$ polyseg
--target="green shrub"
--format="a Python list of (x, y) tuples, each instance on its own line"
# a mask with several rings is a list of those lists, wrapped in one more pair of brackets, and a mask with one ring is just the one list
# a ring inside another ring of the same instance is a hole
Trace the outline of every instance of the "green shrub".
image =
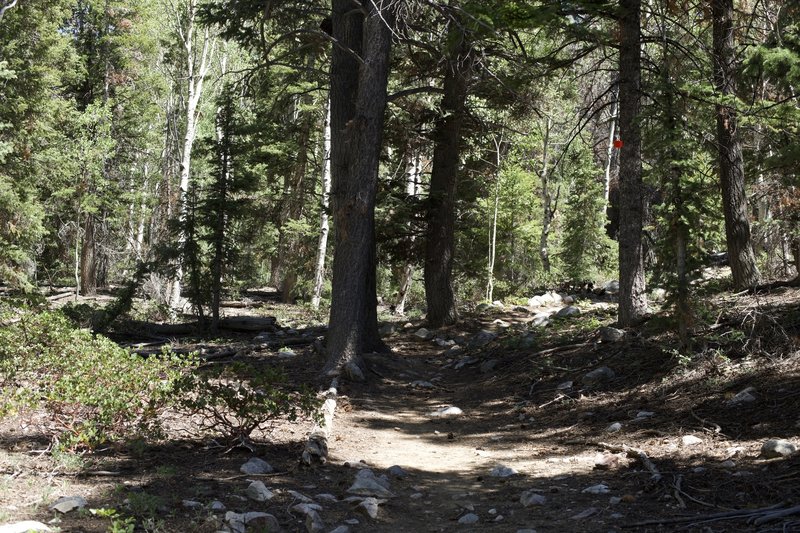
[(92, 448), (102, 443), (136, 436), (157, 434), (159, 429), (157, 414), (173, 400), (174, 383), (193, 362), (179, 359), (168, 353), (146, 359), (118, 346), (108, 339), (73, 327), (65, 316), (58, 312), (36, 312), (7, 305), (0, 311), (0, 416), (43, 409), (48, 415), (48, 422), (41, 428), (57, 444), (68, 449)]
[(257, 430), (268, 431), (278, 419), (296, 420), (301, 416), (317, 416), (320, 403), (313, 391), (304, 388), (297, 391), (288, 389), (284, 375), (276, 369), (256, 369), (241, 362), (222, 367), (217, 366), (205, 371), (185, 375), (177, 388), (182, 398), (181, 405), (191, 415), (200, 431), (211, 431), (222, 435), (230, 444), (249, 442), (252, 433)]

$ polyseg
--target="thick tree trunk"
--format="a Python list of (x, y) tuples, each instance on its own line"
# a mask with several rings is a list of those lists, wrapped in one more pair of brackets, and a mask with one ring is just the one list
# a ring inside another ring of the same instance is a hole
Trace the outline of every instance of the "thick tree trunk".
[[(363, 5), (367, 10), (366, 18), (359, 14), (351, 0), (333, 0), (333, 34), (338, 43), (356, 51), (363, 50), (360, 68), (351, 52), (335, 45), (332, 58), (331, 85), (332, 155), (332, 200), (334, 221), (335, 249), (333, 263), (332, 298), (327, 341), (328, 359), (324, 370), (329, 376), (345, 370), (352, 379), (363, 379), (363, 360), (361, 354), (386, 349), (377, 332), (375, 230), (374, 213), (379, 160), (382, 143), (392, 33), (387, 24), (392, 18), (389, 0), (374, 0)], [(361, 38), (363, 24), (363, 45)]]
[(441, 114), (433, 131), (434, 148), (427, 216), (424, 274), (427, 309), (427, 320), (430, 326), (437, 327), (457, 323), (458, 316), (452, 283), (452, 272), (455, 242), (456, 198), (457, 183), (460, 161), (460, 148), (471, 67), (468, 44), (462, 29), (458, 25), (453, 34), (460, 42), (447, 63), (443, 86), (444, 93), (441, 104)]
[(319, 308), (324, 280), (327, 245), (329, 233), (329, 200), (331, 185), (331, 130), (330, 99), (326, 107), (326, 115), (323, 128), (323, 165), (321, 179), (322, 192), (320, 222), (320, 232), (317, 249), (317, 253), (312, 300), (312, 307)]
[(81, 247), (80, 270), (80, 295), (92, 295), (96, 294), (97, 283), (96, 236), (95, 217), (91, 214), (86, 214), (83, 227), (83, 238)]
[(623, 327), (636, 325), (648, 311), (645, 291), (643, 227), (647, 206), (647, 200), (642, 180), (641, 135), (639, 120), (641, 100), (641, 38), (640, 34), (641, 0), (621, 0), (620, 29), (621, 36), (619, 73), (620, 77), (619, 100), (620, 112), (619, 116), (620, 136), (623, 143), (620, 154), (620, 171), (619, 176), (620, 198), (619, 255), (619, 270), (620, 282), (618, 323)]
[[(759, 283), (760, 277), (753, 251), (745, 188), (744, 167), (741, 145), (738, 133), (737, 114), (734, 106), (719, 104), (716, 107), (720, 174), (728, 256), (734, 284), (737, 289), (753, 287)], [(733, 25), (733, 0), (712, 0), (714, 82), (716, 91), (726, 99), (735, 97), (736, 90), (735, 75), (737, 56), (734, 46)]]

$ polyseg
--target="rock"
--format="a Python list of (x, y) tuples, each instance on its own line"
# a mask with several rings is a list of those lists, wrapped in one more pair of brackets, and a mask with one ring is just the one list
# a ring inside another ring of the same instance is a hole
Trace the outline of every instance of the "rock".
[(527, 307), (521, 306), (516, 306), (511, 309), (515, 312), (523, 313), (527, 314), (529, 313), (529, 309)]
[(469, 525), (477, 523), (479, 519), (478, 515), (474, 513), (468, 513), (459, 518), (458, 523), (461, 524)]
[(519, 347), (525, 349), (530, 349), (535, 347), (537, 343), (536, 336), (532, 333), (528, 333), (520, 338), (519, 343)]
[(544, 505), (546, 502), (546, 497), (533, 491), (524, 491), (520, 497), (520, 503), (525, 507), (536, 505)]
[(299, 513), (306, 515), (306, 521), (305, 525), (308, 532), (311, 533), (315, 533), (325, 530), (325, 524), (318, 512), (322, 510), (322, 507), (317, 504), (309, 503), (303, 503), (292, 506), (292, 509)]
[(573, 516), (569, 517), (574, 520), (580, 520), (588, 518), (595, 515), (595, 514), (599, 513), (599, 509), (591, 507)]
[(350, 533), (350, 528), (346, 525), (340, 525), (334, 529), (329, 532), (330, 533)]
[(313, 503), (313, 501), (310, 497), (306, 496), (299, 492), (293, 490), (289, 490), (287, 491), (294, 499), (303, 503)]
[(476, 306), (475, 311), (479, 313), (482, 313), (487, 311), (491, 309), (493, 307), (489, 304), (484, 302)]
[(4, 525), (0, 525), (0, 533), (19, 533), (42, 532), (49, 532), (53, 530), (41, 522), (33, 521), (23, 521)]
[(378, 477), (369, 469), (365, 469), (359, 471), (352, 486), (347, 491), (348, 493), (363, 496), (375, 496), (383, 498), (387, 498), (396, 496), (389, 490), (389, 484), (388, 479)]
[(379, 329), (379, 334), (381, 337), (385, 337), (393, 335), (396, 331), (396, 327), (393, 323), (388, 323), (383, 325)]
[(589, 372), (582, 377), (582, 382), (584, 385), (591, 386), (609, 381), (615, 378), (615, 372), (608, 367), (603, 366)]
[(610, 488), (603, 483), (598, 484), (584, 488), (581, 492), (587, 494), (606, 494), (610, 492)]
[(601, 342), (607, 343), (618, 342), (624, 339), (626, 332), (620, 329), (611, 327), (601, 327), (599, 330), (599, 334)]
[(327, 493), (320, 493), (315, 496), (315, 498), (319, 501), (323, 501), (331, 503), (337, 503), (338, 499), (335, 495)]
[(272, 473), (274, 469), (268, 462), (256, 457), (250, 459), (239, 468), (241, 472), (248, 475), (256, 475)]
[(218, 500), (213, 500), (209, 505), (209, 509), (214, 512), (221, 512), (226, 510), (226, 506), (222, 502)]
[(420, 388), (434, 388), (434, 386), (432, 382), (421, 380), (417, 380), (410, 383), (411, 387)]
[(539, 307), (543, 305), (542, 299), (538, 296), (533, 296), (535, 297), (529, 298), (527, 303), (529, 307)]
[(464, 357), (456, 363), (453, 367), (455, 370), (459, 370), (465, 366), (470, 365), (476, 363), (479, 359), (475, 357)]
[(418, 338), (424, 340), (430, 340), (434, 338), (434, 333), (423, 327), (424, 328), (420, 328), (413, 334)]
[(344, 372), (346, 377), (350, 380), (356, 382), (364, 382), (366, 379), (362, 369), (356, 362), (349, 362), (344, 367)]
[(500, 309), (504, 309), (505, 307), (501, 300), (496, 300), (492, 302), (492, 306), (497, 308)]
[(560, 293), (558, 293), (554, 291), (550, 291), (550, 297), (553, 303), (555, 304), (559, 304), (563, 303), (564, 295)]
[(462, 354), (463, 352), (463, 348), (457, 345), (455, 345), (446, 350), (443, 355), (446, 357), (454, 357)]
[(622, 428), (622, 424), (619, 422), (615, 422), (611, 424), (606, 428), (606, 432), (611, 433), (619, 432)]
[(264, 502), (273, 498), (273, 493), (267, 488), (263, 482), (259, 481), (254, 481), (246, 488), (245, 495), (249, 498), (258, 502)]
[(581, 314), (580, 308), (570, 305), (559, 310), (556, 314), (557, 317), (561, 318), (577, 316)]
[(540, 328), (546, 327), (549, 323), (550, 314), (544, 313), (539, 313), (533, 317), (533, 318), (529, 323), (530, 326)]
[(428, 416), (434, 418), (448, 418), (457, 417), (463, 415), (463, 411), (459, 408), (455, 406), (448, 406), (429, 413)]
[(518, 474), (518, 471), (513, 468), (502, 465), (497, 465), (491, 470), (489, 475), (492, 477), (497, 477), (501, 478), (510, 477)]
[(567, 305), (571, 305), (575, 303), (577, 298), (571, 295), (562, 298), (563, 303)]
[(770, 439), (763, 444), (761, 448), (761, 457), (768, 458), (788, 457), (797, 451), (797, 446), (788, 440), (780, 439)]
[(277, 519), (273, 515), (262, 512), (248, 512), (240, 514), (230, 511), (225, 514), (225, 520), (232, 533), (246, 533), (249, 531), (261, 531), (276, 532), (283, 531)]
[(455, 345), (456, 343), (454, 340), (450, 339), (445, 339), (438, 337), (434, 339), (434, 341), (436, 345), (443, 348), (447, 348)]
[(619, 293), (620, 286), (619, 285), (619, 281), (614, 280), (608, 282), (604, 284), (603, 289), (608, 293), (613, 295)]
[(737, 465), (736, 464), (735, 462), (729, 459), (720, 463), (720, 466), (724, 468), (733, 468)]
[(485, 346), (497, 338), (497, 335), (489, 331), (483, 330), (476, 334), (469, 343), (469, 348), (479, 348)]
[(483, 362), (480, 366), (480, 372), (484, 374), (488, 373), (495, 369), (499, 361), (495, 359), (490, 359)]
[(279, 358), (285, 359), (289, 359), (293, 358), (297, 355), (296, 354), (293, 350), (289, 349), (284, 349), (286, 350), (280, 350), (277, 354)]
[(682, 445), (688, 447), (697, 445), (702, 443), (703, 440), (693, 435), (684, 435), (681, 440)]
[(734, 407), (752, 403), (756, 402), (756, 398), (753, 393), (757, 390), (753, 387), (747, 387), (738, 393), (726, 403), (730, 407)]
[(655, 414), (654, 412), (648, 411), (638, 411), (636, 415), (636, 420), (640, 420), (652, 418)]
[(399, 479), (407, 478), (408, 474), (403, 468), (397, 465), (393, 465), (387, 469), (387, 474), (392, 477)]
[(182, 500), (182, 507), (189, 509), (198, 509), (203, 508), (203, 504), (200, 502), (192, 500)]
[(650, 294), (651, 300), (654, 302), (661, 303), (665, 301), (666, 297), (666, 290), (662, 288), (654, 288)]
[(359, 520), (355, 518), (353, 518), (345, 520), (345, 523), (349, 525), (357, 525), (361, 522)]
[(493, 324), (497, 326), (498, 327), (505, 329), (510, 327), (512, 325), (511, 324), (505, 321), (500, 319), (493, 320)]
[(573, 381), (569, 380), (559, 384), (556, 386), (556, 390), (568, 390), (572, 388), (574, 384)]
[(70, 512), (77, 509), (82, 509), (87, 506), (87, 502), (82, 496), (72, 496), (68, 497), (64, 497), (60, 498), (55, 502), (49, 506), (49, 509), (57, 511), (63, 514)]
[(358, 505), (357, 509), (363, 512), (373, 519), (377, 519), (379, 511), (379, 504), (382, 501), (372, 497), (367, 497)]

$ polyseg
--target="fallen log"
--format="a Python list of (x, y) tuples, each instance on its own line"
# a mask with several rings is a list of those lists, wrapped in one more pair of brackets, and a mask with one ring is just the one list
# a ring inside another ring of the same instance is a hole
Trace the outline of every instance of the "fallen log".
[(320, 423), (316, 421), (311, 430), (302, 455), (302, 460), (305, 464), (310, 465), (317, 460), (322, 464), (326, 463), (328, 455), (328, 442), (333, 430), (333, 419), (336, 407), (338, 380), (334, 378), (329, 389), (325, 393), (326, 399), (322, 407), (322, 419)]
[[(220, 319), (219, 328), (223, 330), (238, 332), (260, 332), (270, 330), (276, 327), (278, 320), (274, 317), (264, 317), (243, 316), (239, 317), (228, 317)], [(197, 333), (199, 329), (199, 322), (192, 322), (173, 324), (163, 324), (144, 322), (129, 322), (133, 327), (144, 330), (152, 334), (165, 336), (184, 335), (189, 335)]]

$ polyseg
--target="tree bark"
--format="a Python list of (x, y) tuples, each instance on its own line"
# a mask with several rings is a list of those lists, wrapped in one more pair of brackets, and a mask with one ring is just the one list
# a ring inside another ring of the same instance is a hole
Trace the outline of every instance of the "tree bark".
[(619, 255), (619, 270), (620, 282), (618, 322), (621, 327), (633, 326), (642, 320), (648, 311), (645, 291), (643, 227), (647, 206), (647, 200), (642, 180), (641, 135), (639, 120), (641, 100), (641, 37), (640, 33), (641, 15), (641, 0), (621, 0), (620, 29), (621, 36), (619, 66), (620, 83), (619, 92), (619, 115), (620, 137), (623, 143), (620, 154), (620, 171), (619, 176), (620, 198)]
[(93, 214), (86, 213), (83, 226), (83, 237), (81, 245), (80, 264), (80, 295), (95, 295), (97, 287), (96, 235), (95, 218)]
[(728, 256), (735, 288), (743, 289), (755, 286), (760, 282), (760, 276), (753, 251), (745, 187), (744, 166), (735, 108), (726, 102), (735, 98), (736, 88), (735, 75), (737, 56), (734, 46), (733, 25), (733, 0), (712, 0), (714, 84), (716, 90), (725, 102), (716, 105), (717, 131), (717, 140), (719, 155), (719, 164)]
[(555, 204), (550, 193), (549, 185), (550, 177), (549, 158), (550, 136), (552, 128), (552, 118), (547, 116), (543, 141), (542, 166), (540, 173), (541, 194), (542, 208), (542, 229), (540, 234), (539, 251), (541, 261), (544, 272), (548, 274), (551, 272), (551, 266), (549, 250), (549, 236), (552, 224), (557, 210), (558, 194), (556, 194)]
[[(409, 159), (406, 166), (406, 193), (409, 198), (416, 198), (419, 193), (423, 169), (421, 151), (421, 147), (417, 146), (409, 146)], [(410, 258), (402, 268), (397, 300), (395, 306), (395, 314), (400, 315), (404, 315), (406, 302), (413, 278), (414, 264)], [(413, 232), (412, 223), (408, 223), (408, 227), (410, 234), (407, 238), (408, 248), (412, 249), (416, 240)]]
[[(333, 0), (333, 36), (341, 46), (334, 46), (331, 71), (331, 116), (333, 136), (332, 143), (332, 200), (334, 221), (335, 249), (333, 264), (332, 297), (327, 344), (328, 357), (324, 372), (333, 376), (344, 370), (352, 379), (363, 379), (363, 353), (386, 350), (378, 334), (377, 317), (375, 227), (374, 215), (379, 159), (382, 143), (392, 32), (387, 25), (392, 18), (389, 0), (371, 0), (363, 5), (367, 12), (366, 18), (355, 9), (352, 0)], [(352, 53), (363, 49), (361, 67)]]
[(460, 158), (460, 150), (469, 80), (472, 69), (469, 44), (459, 23), (455, 23), (451, 36), (458, 43), (448, 59), (443, 85), (443, 96), (441, 104), (441, 113), (433, 132), (434, 146), (427, 216), (424, 274), (428, 324), (434, 328), (457, 323), (458, 315), (452, 283), (452, 272), (455, 243), (456, 195)]

